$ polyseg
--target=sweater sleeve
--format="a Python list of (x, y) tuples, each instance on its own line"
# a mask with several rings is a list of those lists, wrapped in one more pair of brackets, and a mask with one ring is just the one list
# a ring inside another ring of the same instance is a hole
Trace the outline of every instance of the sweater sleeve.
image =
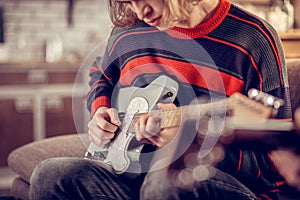
[[(120, 69), (117, 63), (110, 57), (108, 51), (108, 46), (106, 50), (102, 57), (97, 57), (94, 62), (90, 68), (89, 73), (90, 80), (89, 81), (90, 90), (87, 95), (87, 108), (90, 113), (91, 118), (99, 107), (111, 107), (111, 97), (114, 89), (119, 80), (120, 73)], [(108, 45), (113, 42), (112, 36), (108, 41)], [(114, 29), (112, 33), (113, 36)]]
[(100, 63), (102, 58), (98, 57), (97, 57), (93, 64), (90, 68), (89, 73), (90, 79), (89, 83), (90, 89), (89, 93), (87, 95), (87, 107), (89, 111), (91, 116), (93, 116), (95, 112), (98, 108), (103, 106), (108, 107), (110, 107), (110, 93), (111, 87), (108, 80), (103, 75), (99, 68)]
[(286, 64), (282, 44), (277, 32), (273, 27), (266, 23), (264, 28), (268, 30), (264, 36), (262, 33), (261, 37), (263, 42), (256, 44), (250, 43), (250, 46), (255, 46), (258, 48), (251, 48), (251, 55), (255, 58), (257, 67), (257, 73), (260, 77), (254, 80), (253, 76), (255, 67), (251, 66), (249, 68), (246, 86), (246, 91), (254, 87), (264, 92), (272, 95), (283, 100), (284, 100), (284, 104), (279, 110), (277, 117), (279, 119), (285, 120), (287, 121), (292, 119), (291, 105), (290, 98), (288, 81), (287, 74)]
[(116, 47), (116, 45), (123, 34), (130, 30), (134, 28), (145, 27), (146, 23), (138, 22), (135, 27), (129, 28), (120, 28), (114, 27), (111, 32), (110, 38), (109, 38), (107, 43), (105, 52), (102, 57), (97, 57), (93, 64), (90, 68), (89, 74), (90, 78), (89, 84), (90, 86), (90, 90), (87, 95), (87, 107), (90, 113), (90, 116), (93, 116), (96, 110), (100, 107), (111, 107), (111, 98), (114, 90), (119, 81), (120, 77), (120, 73), (122, 66), (122, 49), (126, 49), (126, 46), (120, 46)]

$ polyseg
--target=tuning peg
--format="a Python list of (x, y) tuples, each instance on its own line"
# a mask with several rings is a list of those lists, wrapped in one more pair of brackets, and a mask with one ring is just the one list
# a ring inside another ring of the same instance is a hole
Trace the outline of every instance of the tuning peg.
[(253, 88), (254, 89), (250, 89), (248, 92), (248, 96), (250, 99), (254, 99), (258, 96), (259, 92), (258, 90)]
[(248, 96), (249, 98), (254, 100), (258, 102), (260, 102), (264, 105), (270, 107), (272, 107), (277, 110), (284, 104), (284, 102), (283, 100), (269, 94), (265, 93), (253, 88), (248, 91)]
[(281, 99), (277, 98), (274, 103), (274, 106), (272, 106), (276, 109), (280, 109), (279, 108), (284, 105), (284, 101)]
[(276, 100), (276, 98), (275, 97), (270, 95), (264, 94), (264, 97), (262, 99), (262, 103), (266, 106), (268, 106), (273, 107)]
[(263, 100), (265, 97), (264, 93), (262, 93), (262, 92), (258, 90), (253, 88), (254, 89), (250, 89), (248, 92), (248, 96), (249, 98), (254, 100), (258, 102), (263, 102)]

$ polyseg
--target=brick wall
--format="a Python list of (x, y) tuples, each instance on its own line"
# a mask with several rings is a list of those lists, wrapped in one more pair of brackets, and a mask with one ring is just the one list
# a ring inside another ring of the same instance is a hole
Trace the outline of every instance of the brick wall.
[(61, 42), (63, 51), (62, 56), (62, 60), (82, 59), (98, 44), (106, 40), (111, 28), (111, 24), (107, 13), (106, 0), (74, 0), (73, 7), (72, 24), (68, 24), (68, 9), (69, 1), (65, 0), (0, 0), (0, 6), (4, 11), (4, 42), (0, 46), (0, 61), (45, 61), (45, 46), (55, 39)]

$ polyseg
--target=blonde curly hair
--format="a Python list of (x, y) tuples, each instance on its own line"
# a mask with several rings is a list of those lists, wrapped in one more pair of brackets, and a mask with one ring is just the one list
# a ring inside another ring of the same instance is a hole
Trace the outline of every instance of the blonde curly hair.
[[(203, 0), (161, 0), (162, 2), (165, 6), (161, 23), (164, 27), (171, 27), (175, 24), (179, 22), (183, 22), (188, 20), (189, 14), (192, 6), (198, 4), (198, 3)], [(139, 20), (134, 12), (125, 4), (116, 0), (108, 0), (108, 4), (110, 17), (113, 24), (117, 27), (131, 27), (136, 24)]]

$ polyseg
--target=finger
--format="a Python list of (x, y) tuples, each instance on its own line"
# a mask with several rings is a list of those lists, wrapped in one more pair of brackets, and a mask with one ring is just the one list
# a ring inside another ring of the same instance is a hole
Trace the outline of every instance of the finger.
[(102, 115), (97, 115), (96, 118), (96, 122), (98, 127), (103, 130), (109, 132), (115, 132), (118, 128), (118, 126), (114, 124), (111, 123), (107, 118), (107, 117), (102, 116), (105, 114), (100, 114)]
[(121, 122), (118, 115), (118, 111), (116, 109), (112, 108), (108, 109), (107, 113), (108, 113), (110, 120), (110, 122), (117, 126), (120, 126), (121, 124)]
[(147, 121), (147, 123), (145, 129), (146, 133), (149, 133), (150, 136), (153, 136), (160, 132), (161, 130), (160, 125), (159, 127), (160, 118), (154, 117), (149, 117)]
[(114, 136), (115, 134), (110, 132), (106, 132), (99, 128), (95, 122), (94, 121), (90, 121), (88, 124), (88, 133), (90, 141), (91, 141), (96, 144), (99, 145), (107, 144)]
[(90, 121), (88, 124), (88, 128), (90, 133), (101, 139), (112, 139), (114, 136), (115, 135), (114, 132), (112, 132), (106, 131), (100, 128), (95, 121)]
[(143, 139), (149, 141), (147, 142), (158, 147), (161, 147), (162, 146), (159, 140), (159, 137), (155, 136), (151, 136), (153, 137), (148, 137), (147, 139)]
[(139, 141), (141, 141), (145, 139), (141, 132), (140, 123), (140, 121), (137, 121), (136, 125), (135, 123), (135, 129), (136, 139)]
[(159, 127), (158, 123), (160, 119), (159, 118), (155, 118), (151, 117), (148, 115), (145, 115), (141, 116), (138, 122), (137, 124), (136, 122), (136, 127), (137, 137), (140, 138), (147, 138), (151, 137), (156, 134), (160, 131), (160, 127)]
[(139, 129), (139, 123), (138, 121), (135, 125), (135, 132), (137, 141), (139, 141), (143, 143), (150, 144), (154, 145), (154, 144), (142, 135)]
[(145, 132), (146, 126), (149, 116), (148, 114), (145, 114), (141, 115), (138, 121), (139, 122), (135, 124), (138, 125), (138, 131), (142, 134)]
[(157, 134), (153, 136), (150, 134), (146, 132), (145, 131), (142, 135), (140, 131), (139, 132), (139, 127), (140, 126), (136, 125), (136, 139), (141, 142), (154, 145), (158, 147), (159, 147), (163, 146), (164, 143), (160, 141), (161, 138)]
[(141, 142), (153, 144), (153, 143), (148, 140), (149, 136), (150, 137), (152, 136), (150, 135), (147, 133), (146, 133), (144, 128), (141, 128), (140, 121), (138, 121), (135, 125), (135, 131), (136, 139)]
[(97, 139), (97, 141), (100, 140), (110, 140), (114, 138), (114, 133), (105, 132), (101, 131), (94, 131), (91, 129), (90, 128), (88, 132), (91, 137)]
[(102, 147), (105, 147), (106, 144), (110, 142), (110, 139), (104, 139), (99, 137), (98, 138), (96, 134), (92, 133), (90, 131), (88, 132), (89, 138), (89, 140), (95, 144)]
[(152, 142), (145, 138), (144, 138), (139, 141), (146, 144), (156, 145), (152, 143)]
[(159, 103), (157, 105), (159, 109), (165, 110), (172, 109), (176, 108), (176, 105), (172, 103), (167, 104)]

